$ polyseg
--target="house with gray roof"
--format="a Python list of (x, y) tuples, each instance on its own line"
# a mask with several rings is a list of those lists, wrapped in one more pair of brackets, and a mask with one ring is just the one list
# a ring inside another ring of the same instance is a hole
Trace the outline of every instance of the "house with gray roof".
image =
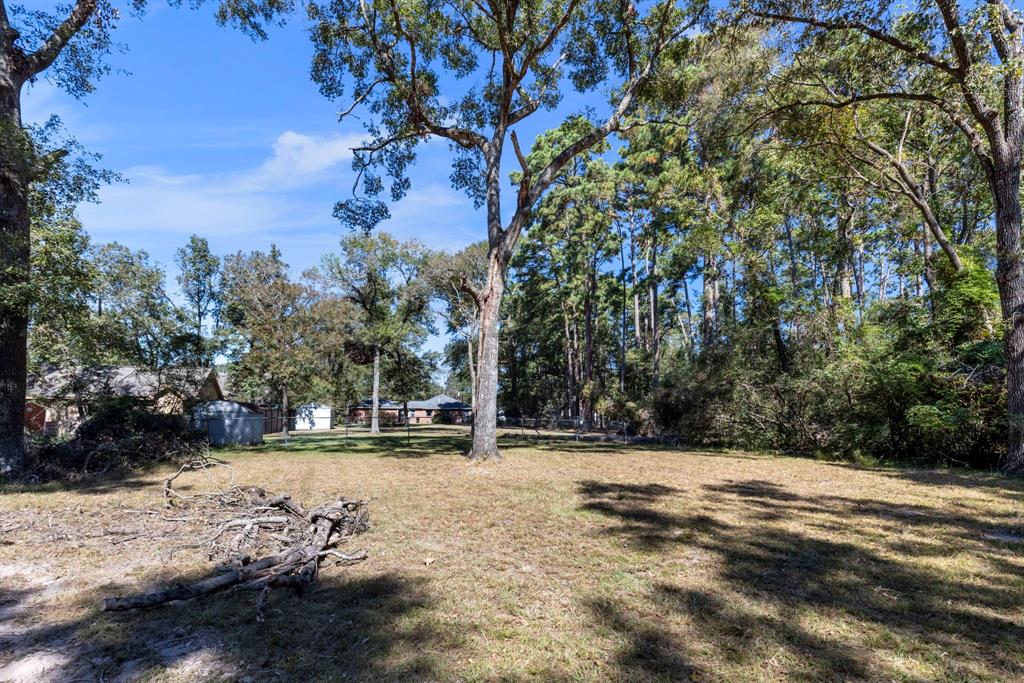
[(54, 370), (30, 379), (27, 389), (26, 422), (30, 429), (55, 433), (69, 429), (86, 417), (97, 400), (104, 398), (128, 398), (149, 402), (155, 411), (163, 413), (184, 413), (187, 407), (198, 402), (224, 399), (214, 368), (190, 367), (167, 368), (157, 371), (132, 366), (104, 365), (83, 368), (66, 368)]
[[(438, 421), (453, 424), (467, 424), (471, 419), (471, 406), (450, 396), (440, 394), (424, 400), (408, 401), (409, 420), (410, 424), (429, 424), (435, 421), (435, 415)], [(379, 401), (379, 415), (382, 420), (394, 420), (405, 424), (405, 404), (382, 398)], [(349, 414), (351, 421), (358, 423), (369, 422), (372, 410), (372, 399), (366, 399), (351, 406)]]

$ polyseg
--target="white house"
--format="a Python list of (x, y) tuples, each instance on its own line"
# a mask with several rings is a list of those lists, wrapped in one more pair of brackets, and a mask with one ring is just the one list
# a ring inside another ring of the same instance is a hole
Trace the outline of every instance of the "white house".
[(294, 425), (293, 429), (296, 431), (311, 430), (329, 430), (332, 426), (332, 422), (333, 412), (331, 406), (320, 404), (304, 404), (295, 409)]

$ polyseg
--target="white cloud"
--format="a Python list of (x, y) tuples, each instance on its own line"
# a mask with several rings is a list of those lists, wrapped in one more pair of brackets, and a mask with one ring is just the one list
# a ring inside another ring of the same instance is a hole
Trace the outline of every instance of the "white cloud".
[(454, 190), (447, 184), (430, 183), (414, 186), (401, 201), (390, 207), (391, 218), (381, 224), (380, 228), (402, 239), (418, 239), (433, 249), (457, 250), (473, 242), (486, 238), (485, 224), (481, 212), (474, 211), (471, 200), (462, 192)]
[(311, 136), (287, 130), (279, 136), (273, 145), (273, 155), (252, 172), (235, 179), (234, 185), (236, 190), (254, 190), (273, 191), (291, 187), (299, 187), (319, 178), (324, 171), (332, 170), (342, 162), (352, 160), (352, 148), (360, 144), (364, 135), (358, 133), (334, 136)]
[(175, 174), (157, 166), (135, 166), (123, 172), (129, 182), (106, 187), (100, 193), (101, 204), (82, 206), (81, 211), (83, 222), (98, 239), (117, 239), (123, 234), (158, 231), (179, 235), (195, 233), (211, 236), (303, 227), (330, 219), (331, 202), (302, 199), (299, 195), (338, 177), (340, 164), (351, 158), (351, 147), (359, 143), (359, 135), (314, 136), (286, 130), (274, 142), (271, 155), (254, 169), (210, 174)]
[[(122, 171), (128, 181), (101, 189), (101, 204), (86, 204), (79, 208), (83, 224), (97, 242), (119, 241), (133, 248), (145, 248), (170, 268), (174, 251), (189, 233), (207, 236), (214, 250), (221, 253), (268, 248), (271, 242), (280, 245), (297, 271), (318, 262), (321, 253), (336, 249), (342, 229), (332, 215), (333, 204), (350, 193), (352, 173), (347, 163), (362, 138), (357, 134), (318, 136), (288, 130), (277, 137), (264, 160), (247, 169), (214, 173), (174, 173), (160, 166), (140, 165)], [(458, 249), (484, 236), (482, 220), (468, 198), (445, 183), (437, 182), (431, 158), (420, 171), (408, 196), (391, 207), (392, 217), (380, 227), (403, 239), (416, 238), (437, 249)]]

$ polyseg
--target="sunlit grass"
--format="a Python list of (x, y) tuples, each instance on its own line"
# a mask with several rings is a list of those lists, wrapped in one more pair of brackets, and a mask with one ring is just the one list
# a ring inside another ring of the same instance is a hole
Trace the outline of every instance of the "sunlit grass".
[[(14, 530), (15, 545), (0, 545), (0, 565), (8, 563), (68, 582), (66, 591), (43, 598), (38, 592), (11, 598), (31, 602), (34, 614), (14, 620), (29, 631), (15, 639), (0, 630), (0, 665), (60, 637), (81, 647), (70, 666), (114, 679), (128, 662), (156, 680), (195, 680), (198, 665), (227, 679), (282, 680), (803, 680), (1008, 681), (1024, 678), (1024, 545), (988, 538), (991, 530), (1020, 531), (1024, 484), (990, 475), (952, 472), (863, 469), (791, 458), (684, 452), (617, 444), (524, 440), (519, 432), (503, 437), (504, 461), (474, 465), (462, 458), (469, 436), (463, 428), (421, 427), (374, 436), (363, 433), (294, 436), (286, 448), (277, 438), (258, 448), (221, 451), (235, 478), (315, 504), (339, 494), (370, 499), (373, 529), (359, 540), (371, 559), (351, 569), (325, 568), (317, 588), (306, 596), (276, 595), (265, 625), (253, 621), (253, 596), (238, 593), (136, 614), (108, 615), (95, 611), (96, 598), (206, 571), (209, 563), (196, 551), (179, 551), (169, 568), (162, 568), (170, 543), (131, 541), (112, 549), (85, 535), (52, 541)], [(161, 471), (123, 480), (98, 482), (71, 490), (6, 490), (0, 502), (4, 519), (34, 517), (96, 530), (117, 507), (159, 510)], [(173, 634), (198, 633), (193, 642), (175, 649), (163, 643)]]

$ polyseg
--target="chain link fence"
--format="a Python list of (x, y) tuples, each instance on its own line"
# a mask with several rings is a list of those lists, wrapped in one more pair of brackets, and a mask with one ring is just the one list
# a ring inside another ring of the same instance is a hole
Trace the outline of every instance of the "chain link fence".
[(533, 436), (538, 438), (571, 437), (577, 440), (620, 441), (627, 444), (636, 435), (631, 433), (629, 424), (623, 421), (616, 421), (598, 418), (592, 420), (548, 416), (546, 417), (499, 417), (498, 428), (513, 432), (518, 431), (521, 437), (526, 438)]

